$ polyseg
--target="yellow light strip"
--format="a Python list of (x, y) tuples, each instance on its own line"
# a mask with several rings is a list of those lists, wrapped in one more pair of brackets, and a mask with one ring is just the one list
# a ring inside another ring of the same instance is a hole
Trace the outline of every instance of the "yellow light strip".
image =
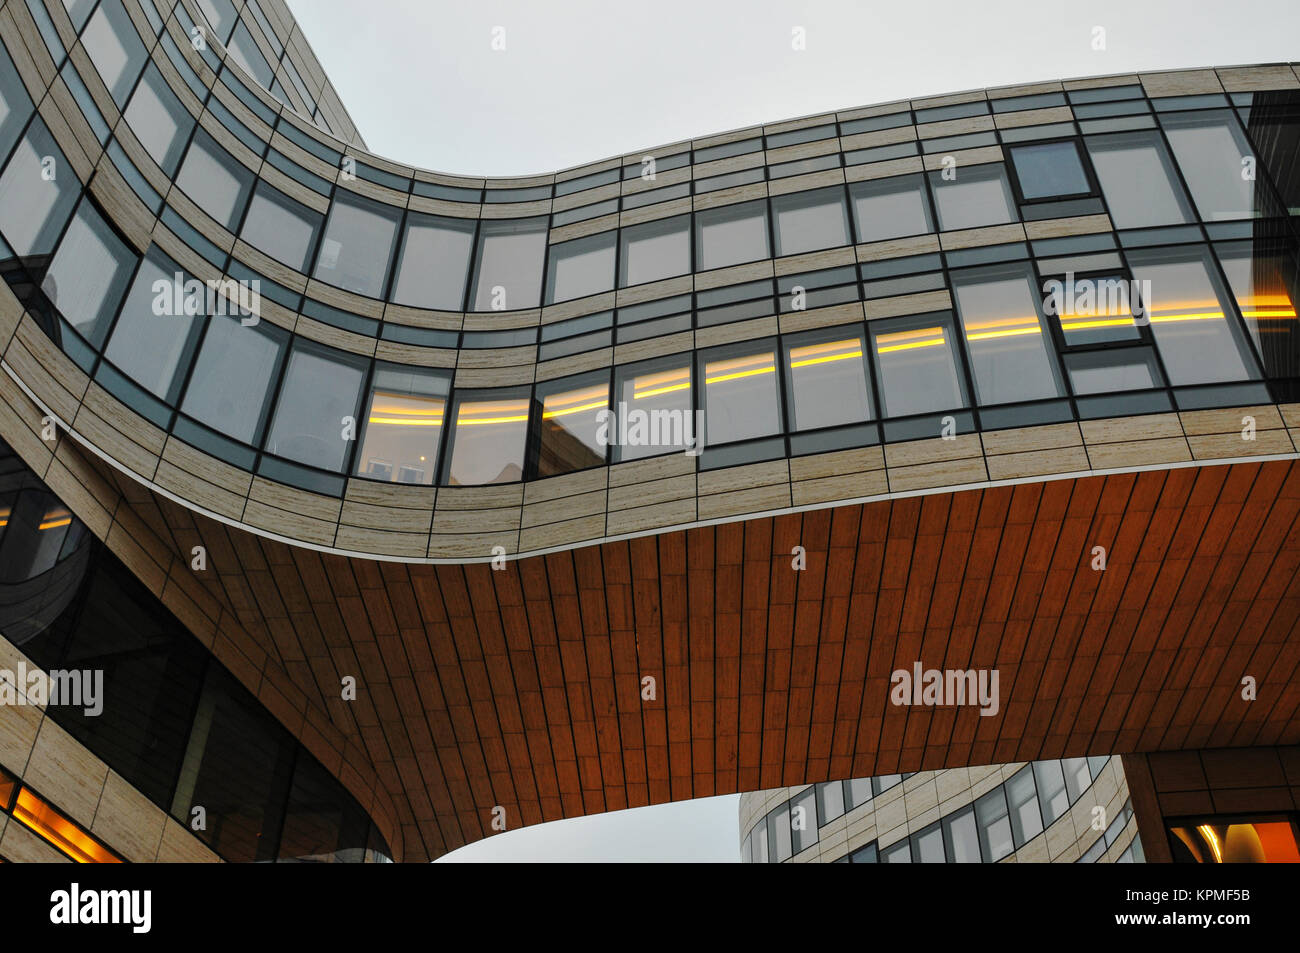
[(63, 527), (71, 524), (72, 519), (70, 511), (66, 509), (57, 509), (47, 512), (44, 516), (42, 521), (38, 526), (38, 530), (45, 530)]
[(791, 358), (800, 358), (840, 351), (845, 348), (861, 348), (861, 338), (854, 338), (846, 339), (818, 344), (792, 348), (790, 352)]
[(404, 426), (430, 426), (437, 427), (442, 425), (442, 419), (413, 419), (397, 417), (377, 416), (372, 416), (368, 418), (370, 423)]
[(1108, 327), (1136, 327), (1136, 321), (1131, 315), (1122, 318), (1102, 319), (1083, 321), (1062, 322), (1062, 330), (1078, 330)]
[(790, 366), (793, 368), (802, 367), (855, 358), (861, 358), (863, 353), (860, 348), (852, 352), (831, 355), (822, 357), (810, 358), (804, 360), (792, 361)]
[(1028, 325), (1038, 326), (1038, 318), (1034, 316), (1014, 316), (1016, 317), (1003, 318), (991, 321), (979, 322), (968, 322), (963, 325), (968, 333), (973, 330), (981, 330)]
[(457, 424), (459, 426), (498, 424), (520, 422), (525, 422), (529, 419), (527, 415), (513, 416), (482, 418), (458, 418)]
[(1200, 825), (1196, 828), (1205, 838), (1208, 842), (1213, 852), (1218, 863), (1222, 863), (1222, 850), (1216, 833), (1210, 825)]
[(1037, 326), (1032, 327), (1009, 329), (1010, 330), (980, 332), (975, 334), (966, 333), (967, 340), (970, 341), (1018, 336), (1041, 334), (1041, 328)]
[(590, 403), (558, 410), (548, 411), (544, 410), (543, 415), (543, 419), (549, 419), (566, 416), (590, 410), (604, 408), (608, 406), (608, 400), (604, 398), (600, 400), (591, 402)]
[(713, 384), (770, 373), (774, 373), (775, 369), (774, 364), (769, 366), (725, 374), (712, 377), (706, 377), (706, 384)]
[[(944, 346), (946, 343), (943, 328), (939, 327), (920, 329), (912, 331), (898, 332), (878, 336), (876, 340), (877, 353), (881, 354), (924, 347)], [(904, 343), (886, 343), (900, 340)], [(925, 338), (920, 341), (916, 338)]]
[(549, 407), (561, 408), (571, 404), (582, 402), (589, 402), (595, 399), (607, 400), (607, 389), (603, 386), (578, 391), (548, 396), (544, 400), (544, 408)]
[(651, 390), (639, 392), (634, 392), (633, 399), (637, 400), (660, 395), (671, 392), (689, 389), (691, 385), (689, 381), (684, 383), (657, 388)]

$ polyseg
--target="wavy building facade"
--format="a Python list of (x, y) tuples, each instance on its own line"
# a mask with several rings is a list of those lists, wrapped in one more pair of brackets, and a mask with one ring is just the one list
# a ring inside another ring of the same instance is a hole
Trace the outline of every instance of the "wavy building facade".
[[(934, 858), (932, 827), (967, 851), (969, 824), (1002, 791), (1016, 859), (1064, 856), (1060, 824), (1105, 785), (1122, 852), (1135, 845), (1150, 861), (1294, 854), (1300, 788), (1300, 353), (1295, 325), (1300, 77), (1290, 64), (1109, 76), (881, 104), (672, 144), (556, 173), (504, 180), (440, 175), (370, 155), (281, 0), (6, 0), (0, 5), (0, 438), (6, 443), (0, 670), (64, 674), (58, 703), (34, 682), (12, 679), (11, 703), (0, 706), (0, 857), (425, 860), (501, 830), (545, 820), (727, 792), (765, 791), (741, 803), (749, 859), (756, 857), (751, 820), (817, 790), (844, 854), (873, 817), (875, 850), (902, 856), (889, 800), (935, 785), (906, 814), (908, 853)], [(997, 674), (988, 705), (890, 696), (894, 673), (913, 669)], [(65, 702), (102, 672), (102, 712)], [(863, 801), (861, 778), (921, 772)], [(1044, 834), (1030, 834), (1026, 769)], [(1002, 859), (1001, 827), (984, 830), (989, 856)]]

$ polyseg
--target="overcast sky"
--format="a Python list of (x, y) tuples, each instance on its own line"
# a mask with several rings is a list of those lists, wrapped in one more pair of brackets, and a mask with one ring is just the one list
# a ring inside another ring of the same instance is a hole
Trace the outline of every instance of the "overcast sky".
[[(451, 2), (420, 0), (287, 0), (372, 152), (436, 171), (476, 175), (524, 175), (551, 171), (729, 129), (861, 105), (985, 87), (1107, 73), (1300, 60), (1300, 0), (1075, 0), (866, 1), (707, 0), (618, 3), (601, 0), (483, 0)], [(450, 855), (452, 860), (737, 860), (737, 798), (733, 796), (567, 821), (499, 835)], [(795, 28), (803, 30), (805, 50), (792, 49)], [(504, 50), (493, 50), (493, 37), (504, 38)]]

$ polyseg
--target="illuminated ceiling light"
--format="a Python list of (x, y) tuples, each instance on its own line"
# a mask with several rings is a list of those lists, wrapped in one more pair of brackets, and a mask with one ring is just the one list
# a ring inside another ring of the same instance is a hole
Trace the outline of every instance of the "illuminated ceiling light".
[(713, 384), (770, 373), (774, 373), (775, 369), (774, 365), (767, 365), (769, 366), (713, 376), (714, 377), (706, 377), (706, 384)]
[[(889, 352), (925, 347), (942, 346), (946, 344), (943, 328), (935, 327), (913, 331), (897, 332), (878, 336), (876, 340), (877, 352), (881, 354)], [(890, 343), (897, 341), (902, 343)]]
[(437, 427), (442, 425), (442, 419), (415, 419), (400, 417), (372, 416), (367, 419), (372, 423), (405, 426), (428, 426)]
[[(810, 358), (791, 362), (791, 368), (808, 366), (854, 358), (861, 358), (863, 353), (860, 348), (855, 351), (819, 357)], [(792, 356), (796, 352), (792, 351)]]
[(972, 334), (968, 332), (966, 335), (968, 341), (970, 341), (1028, 335), (1041, 334), (1041, 328), (1037, 326), (1024, 328), (1015, 328), (998, 331), (988, 331)]
[(70, 525), (72, 518), (70, 511), (66, 509), (56, 509), (46, 513), (38, 526), (38, 530), (46, 530), (63, 527)]
[(552, 419), (558, 417), (568, 416), (574, 414), (595, 409), (607, 408), (608, 404), (607, 398), (603, 398), (599, 400), (569, 408), (554, 410), (544, 410), (542, 415), (543, 419)]
[(1222, 864), (1222, 849), (1217, 835), (1212, 826), (1206, 824), (1197, 826), (1197, 829), (1209, 844), (1211, 849), (1215, 856), (1217, 862)]

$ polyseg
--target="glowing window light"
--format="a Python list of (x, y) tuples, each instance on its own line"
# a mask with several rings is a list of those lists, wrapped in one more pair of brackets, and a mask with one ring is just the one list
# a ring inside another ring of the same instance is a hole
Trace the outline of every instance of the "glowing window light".
[(766, 374), (775, 373), (774, 353), (769, 352), (758, 355), (754, 355), (706, 364), (706, 384), (714, 384)]
[(896, 332), (880, 335), (876, 339), (877, 353), (881, 354), (924, 347), (945, 346), (947, 342), (942, 327), (933, 327), (924, 329)]
[(608, 407), (608, 393), (606, 387), (602, 385), (579, 391), (546, 396), (543, 400), (543, 419), (552, 419), (592, 410)]
[(63, 853), (79, 863), (121, 863), (121, 861), (74, 823), (64, 817), (50, 805), (26, 788), (21, 788), (13, 812), (13, 817)]
[(47, 511), (37, 529), (43, 531), (68, 526), (72, 521), (72, 516), (69, 510), (65, 508)]
[(863, 354), (861, 340), (857, 338), (792, 348), (789, 355), (791, 368), (810, 366), (856, 358), (861, 358)]
[[(528, 422), (528, 400), (523, 400), (498, 402), (486, 402), (463, 404), (459, 407), (456, 422), (458, 426), (487, 425), (524, 422)], [(489, 416), (475, 416), (482, 413)]]
[(633, 399), (638, 400), (691, 388), (689, 369), (683, 368), (634, 378), (633, 385)]

